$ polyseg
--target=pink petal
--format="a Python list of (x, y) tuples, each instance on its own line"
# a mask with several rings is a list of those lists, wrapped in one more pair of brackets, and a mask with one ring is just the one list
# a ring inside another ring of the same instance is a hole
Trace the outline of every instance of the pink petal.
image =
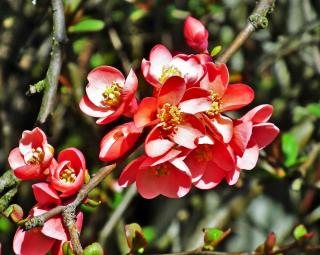
[(20, 152), (24, 155), (30, 151), (32, 150), (32, 148), (42, 147), (46, 142), (47, 144), (47, 139), (45, 134), (40, 128), (36, 127), (31, 131), (24, 131), (22, 134), (22, 138), (20, 139), (19, 146)]
[(233, 134), (233, 122), (231, 119), (220, 114), (219, 114), (212, 119), (211, 118), (211, 122), (214, 130), (222, 136), (223, 140), (224, 143), (228, 143), (231, 141)]
[(226, 175), (227, 172), (226, 172), (220, 168), (213, 162), (208, 162), (207, 168), (206, 169), (201, 177), (201, 179), (194, 183), (194, 187), (195, 186), (200, 189), (211, 189), (217, 186), (222, 180)]
[(189, 168), (192, 176), (192, 182), (197, 182), (202, 176), (207, 167), (208, 161), (203, 159), (199, 158), (199, 152), (202, 153), (206, 152), (204, 151), (203, 150), (203, 146), (200, 145), (190, 153), (185, 160), (185, 162)]
[(149, 124), (158, 117), (156, 117), (157, 111), (157, 102), (156, 98), (152, 97), (145, 97), (141, 102), (136, 113), (135, 112), (134, 119), (135, 125), (138, 127), (143, 127), (149, 125)]
[(32, 185), (33, 192), (36, 200), (38, 204), (38, 206), (43, 207), (41, 206), (56, 205), (60, 205), (61, 203), (60, 199), (57, 193), (53, 187), (47, 183), (41, 182), (42, 183), (37, 183)]
[(89, 73), (87, 78), (88, 78), (89, 83), (86, 88), (86, 91), (87, 95), (91, 102), (98, 106), (103, 106), (102, 101), (104, 100), (103, 95), (104, 92), (107, 87), (111, 86), (113, 81), (114, 82), (122, 83), (126, 80), (125, 79), (122, 74), (119, 70), (113, 67), (109, 66), (101, 66), (96, 68)]
[(50, 237), (57, 240), (66, 241), (68, 240), (68, 237), (65, 229), (63, 224), (61, 216), (54, 216), (47, 220), (41, 230), (41, 231), (45, 236)]
[(12, 150), (11, 151), (8, 158), (9, 166), (10, 164), (11, 169), (15, 169), (21, 167), (21, 166), (25, 166), (26, 164), (22, 155), (20, 152), (20, 151), (19, 147), (17, 147)]
[(26, 231), (25, 231), (20, 228), (18, 228), (14, 237), (13, 244), (13, 249), (16, 254), (23, 255), (43, 255), (49, 252), (55, 241), (54, 239), (46, 237), (46, 236), (41, 233), (40, 228), (36, 228), (32, 230)]
[(200, 21), (190, 16), (188, 16), (184, 24), (184, 36), (187, 43), (190, 47), (197, 51), (202, 52), (206, 51), (206, 50), (208, 46), (208, 32)]
[(121, 173), (119, 178), (118, 181), (119, 185), (123, 187), (126, 187), (130, 185), (137, 180), (136, 179), (137, 172), (140, 167), (140, 166), (142, 163), (146, 158), (146, 156), (141, 156), (136, 159), (130, 162), (124, 169)]
[(149, 59), (151, 64), (150, 67), (149, 72), (152, 77), (154, 77), (154, 79), (159, 79), (159, 78), (161, 75), (164, 64), (165, 66), (172, 58), (172, 56), (170, 52), (164, 45), (158, 44), (151, 49)]
[(121, 104), (113, 113), (108, 116), (99, 118), (96, 122), (96, 123), (100, 125), (107, 124), (111, 122), (120, 117), (123, 113), (125, 106), (125, 104)]
[(80, 109), (86, 114), (90, 116), (95, 117), (101, 118), (102, 117), (106, 117), (114, 113), (114, 110), (109, 109), (105, 107), (100, 107), (93, 104), (87, 96), (84, 96), (80, 102), (79, 105)]
[(265, 105), (261, 105), (254, 108), (245, 114), (241, 119), (241, 120), (246, 121), (250, 121), (254, 124), (255, 124), (268, 121), (269, 120), (271, 116), (273, 111), (273, 107), (272, 105), (264, 104)]
[(252, 102), (254, 98), (254, 91), (248, 85), (242, 84), (231, 84), (233, 85), (229, 85), (222, 98), (222, 107), (221, 112), (225, 111), (229, 111), (236, 110), (245, 106)]
[(168, 152), (175, 144), (175, 143), (163, 137), (159, 126), (155, 126), (150, 132), (145, 141), (145, 150), (146, 154), (150, 157), (158, 157)]
[(200, 112), (204, 112), (210, 109), (211, 106), (210, 93), (209, 91), (196, 87), (192, 87), (192, 88), (186, 90), (186, 92), (183, 97), (179, 105), (179, 107), (181, 111), (186, 113), (195, 114)]
[(183, 123), (177, 126), (177, 130), (173, 133), (169, 135), (172, 140), (179, 145), (190, 149), (194, 149), (196, 146), (197, 139), (204, 135), (205, 133), (205, 129), (202, 123), (197, 117), (193, 115), (185, 114)]
[(186, 85), (184, 79), (178, 76), (173, 76), (169, 78), (168, 78), (161, 88), (159, 94), (157, 103), (159, 108), (160, 108), (165, 104), (167, 103), (171, 105), (178, 105), (182, 98), (186, 90)]
[(132, 69), (131, 69), (128, 75), (124, 85), (122, 93), (122, 97), (123, 101), (132, 100), (132, 99), (134, 95), (137, 90), (138, 86), (138, 80), (136, 75)]
[(259, 154), (259, 149), (256, 143), (252, 140), (249, 144), (248, 146), (241, 157), (237, 157), (237, 166), (239, 169), (252, 170), (256, 165), (258, 160)]
[(278, 135), (280, 131), (278, 127), (271, 123), (262, 123), (253, 126), (252, 135), (252, 137), (256, 142), (260, 150), (264, 148), (272, 142)]

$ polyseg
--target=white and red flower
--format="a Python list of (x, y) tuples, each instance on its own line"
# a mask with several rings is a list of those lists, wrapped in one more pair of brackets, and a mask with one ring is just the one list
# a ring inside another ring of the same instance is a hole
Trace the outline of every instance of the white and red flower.
[(82, 99), (80, 103), (80, 109), (85, 113), (90, 116), (98, 118), (97, 124), (106, 124), (111, 122), (123, 115), (128, 116), (132, 116), (137, 106), (135, 95), (138, 85), (138, 80), (133, 70), (131, 70), (127, 78), (125, 79), (122, 73), (116, 68), (109, 66), (100, 66), (91, 71), (88, 76), (88, 80), (89, 82), (86, 88), (86, 94)]
[(43, 180), (47, 178), (49, 174), (49, 168), (53, 158), (54, 150), (52, 146), (47, 142), (47, 138), (44, 132), (39, 128), (35, 128), (31, 131), (24, 131), (21, 138), (19, 142), (19, 147), (13, 149), (10, 153), (8, 158), (9, 164), (13, 171), (15, 175), (19, 178), (23, 180), (34, 179), (38, 179)]

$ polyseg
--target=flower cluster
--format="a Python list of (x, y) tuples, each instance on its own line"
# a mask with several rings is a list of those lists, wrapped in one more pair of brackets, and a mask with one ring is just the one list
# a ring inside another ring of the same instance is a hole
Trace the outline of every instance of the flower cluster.
[(251, 170), (256, 165), (260, 150), (272, 142), (279, 133), (279, 129), (273, 124), (268, 122), (273, 110), (272, 105), (261, 105), (254, 108), (242, 117), (238, 119), (231, 118), (227, 113), (244, 107), (250, 104), (254, 98), (254, 92), (250, 86), (241, 83), (229, 84), (229, 74), (226, 64), (216, 64), (208, 53), (208, 32), (201, 22), (192, 17), (188, 17), (185, 22), (184, 29), (184, 34), (187, 44), (199, 53), (189, 55), (181, 53), (174, 55), (163, 45), (159, 44), (153, 47), (150, 53), (149, 60), (143, 59), (141, 65), (142, 73), (145, 79), (153, 88), (152, 96), (144, 98), (139, 102), (135, 96), (138, 85), (137, 77), (131, 69), (126, 80), (119, 70), (109, 66), (100, 66), (89, 73), (88, 78), (89, 83), (86, 88), (86, 94), (79, 105), (84, 113), (98, 118), (97, 124), (104, 124), (109, 123), (122, 115), (133, 118), (132, 122), (126, 123), (115, 128), (102, 139), (100, 147), (100, 159), (104, 161), (112, 161), (120, 158), (134, 146), (143, 132), (147, 134), (144, 143), (145, 153), (131, 162), (122, 172), (119, 179), (119, 185), (126, 186), (136, 182), (139, 193), (146, 198), (153, 198), (161, 194), (171, 198), (181, 197), (187, 194), (193, 185), (200, 189), (212, 189), (224, 179), (230, 185), (235, 184), (239, 177), (241, 169)]
[[(31, 131), (24, 131), (20, 140), (19, 146), (11, 151), (8, 159), (10, 166), (17, 177), (23, 180), (28, 180), (32, 179), (41, 181), (32, 185), (34, 196), (37, 203), (30, 211), (28, 218), (40, 215), (59, 205), (70, 202), (71, 196), (78, 192), (84, 183), (86, 168), (86, 163), (83, 154), (77, 148), (67, 148), (59, 153), (57, 160), (54, 157), (54, 149), (47, 141), (45, 133), (40, 128), (36, 128)], [(61, 216), (55, 216), (46, 221), (43, 227), (25, 231), (21, 228), (18, 228), (14, 238), (13, 246), (15, 254), (28, 254), (41, 255), (51, 251), (51, 254), (61, 254), (61, 247), (63, 243), (70, 240), (70, 238), (63, 224)], [(83, 215), (80, 211), (77, 215), (77, 227), (80, 232), (82, 225)], [(33, 249), (36, 243), (37, 249)]]

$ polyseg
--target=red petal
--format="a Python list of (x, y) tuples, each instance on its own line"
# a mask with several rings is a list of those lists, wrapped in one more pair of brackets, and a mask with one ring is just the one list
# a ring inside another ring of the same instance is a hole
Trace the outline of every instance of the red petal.
[(213, 160), (217, 166), (225, 171), (231, 171), (235, 169), (235, 161), (234, 157), (228, 149), (225, 144), (215, 141), (215, 144), (211, 146), (212, 148), (211, 153), (212, 151), (212, 156)]
[(248, 85), (242, 84), (231, 84), (233, 85), (229, 85), (222, 98), (222, 107), (221, 112), (225, 111), (229, 111), (236, 110), (245, 106), (252, 102), (254, 98), (254, 92)]
[(13, 244), (13, 249), (16, 254), (23, 255), (41, 255), (46, 254), (50, 250), (53, 245), (55, 241), (54, 239), (50, 238), (47, 237), (40, 232), (40, 228), (33, 228), (35, 229), (29, 231), (25, 231), (20, 228), (18, 228), (14, 237)]
[(224, 64), (217, 65), (217, 64), (210, 62), (206, 64), (207, 72), (206, 76), (200, 81), (200, 87), (203, 88), (207, 90), (211, 90), (215, 93), (220, 97), (224, 96), (225, 91), (227, 88), (229, 80), (229, 73), (226, 65)]
[(125, 104), (124, 103), (120, 105), (113, 113), (106, 117), (102, 117), (97, 120), (96, 123), (100, 125), (107, 124), (111, 122), (120, 117), (123, 113), (125, 106)]
[(206, 50), (208, 46), (208, 32), (200, 21), (190, 16), (188, 16), (185, 22), (184, 27), (184, 36), (188, 45), (195, 50), (202, 52), (206, 51)]
[(241, 120), (246, 121), (250, 121), (255, 124), (258, 123), (265, 122), (269, 120), (271, 116), (273, 111), (273, 106), (271, 105), (266, 104), (255, 107), (251, 110), (242, 117)]
[(207, 168), (202, 176), (200, 180), (193, 184), (198, 188), (201, 189), (211, 189), (217, 186), (222, 180), (226, 175), (226, 172), (220, 168), (213, 162), (208, 162)]
[(156, 98), (152, 97), (145, 97), (141, 102), (136, 113), (135, 112), (134, 119), (135, 125), (138, 127), (143, 127), (148, 125), (154, 120), (158, 117), (156, 117), (157, 109), (157, 102)]
[(229, 143), (232, 138), (233, 134), (233, 122), (231, 119), (220, 114), (219, 114), (212, 119), (211, 118), (212, 127), (215, 131), (221, 135), (224, 143)]
[(271, 123), (262, 123), (253, 126), (252, 135), (252, 137), (256, 142), (260, 150), (264, 148), (268, 145), (276, 138), (280, 131), (278, 127)]
[(159, 94), (157, 103), (159, 108), (160, 108), (165, 104), (167, 103), (173, 105), (178, 105), (182, 98), (186, 90), (186, 85), (184, 79), (178, 76), (173, 76), (169, 78), (168, 78), (161, 88)]
[(123, 101), (132, 100), (132, 99), (134, 95), (137, 90), (138, 86), (138, 80), (136, 75), (132, 69), (131, 69), (129, 73), (125, 82), (124, 87), (122, 93)]
[(211, 105), (210, 94), (210, 92), (201, 88), (193, 87), (194, 88), (187, 89), (179, 105), (179, 107), (181, 111), (186, 113), (195, 114), (200, 112), (204, 112), (210, 109)]
[(240, 170), (236, 169), (233, 171), (231, 171), (227, 173), (226, 180), (228, 184), (228, 185), (232, 185), (236, 184), (237, 180), (238, 181), (240, 174)]
[(71, 147), (66, 149), (65, 149), (59, 153), (58, 158), (58, 162), (66, 161), (70, 161), (71, 163), (72, 168), (77, 169), (81, 169), (85, 170), (86, 168), (86, 164), (84, 156), (82, 152), (76, 148)]
[(172, 56), (170, 52), (164, 45), (158, 44), (151, 49), (149, 58), (151, 65), (150, 64), (149, 74), (155, 78), (157, 77), (158, 79), (161, 75), (163, 66), (167, 64), (172, 58)]
[(34, 164), (36, 165), (27, 165), (14, 169), (13, 171), (16, 177), (23, 180), (38, 179), (42, 180), (47, 178), (43, 175), (40, 165), (38, 165)]
[(140, 167), (140, 166), (142, 163), (146, 158), (146, 156), (140, 156), (140, 157), (130, 162), (124, 169), (121, 173), (119, 178), (118, 181), (119, 185), (123, 187), (126, 187), (130, 185), (137, 180), (136, 179), (137, 172)]
[(32, 150), (32, 148), (42, 147), (43, 145), (47, 143), (47, 139), (45, 134), (41, 129), (36, 127), (31, 131), (25, 131), (22, 133), (22, 137), (19, 142), (19, 146), (20, 152), (24, 155)]
[(61, 203), (60, 199), (57, 193), (53, 187), (47, 183), (41, 182), (43, 183), (37, 183), (32, 185), (33, 192), (36, 200), (38, 204), (38, 206), (43, 207), (41, 206), (56, 205), (60, 205)]
[(250, 122), (235, 122), (234, 129), (234, 134), (231, 142), (231, 146), (237, 155), (242, 156), (242, 155), (247, 147), (249, 141), (251, 137), (252, 131), (252, 123)]
[(164, 138), (163, 138), (161, 134), (160, 127), (156, 125), (150, 132), (145, 141), (145, 150), (146, 154), (150, 157), (158, 157), (168, 152), (168, 151), (176, 144), (168, 139)]
[(47, 236), (57, 240), (66, 241), (68, 240), (68, 237), (66, 231), (65, 231), (61, 216), (56, 216), (52, 217), (44, 223), (44, 225), (41, 230), (42, 233)]
[(100, 144), (100, 148), (99, 159), (103, 161), (112, 161), (120, 157), (125, 154), (128, 150), (132, 148), (140, 136), (142, 132), (143, 128), (137, 128), (132, 121), (119, 126), (115, 128), (103, 137)]
[(205, 169), (206, 171), (208, 161), (201, 159), (199, 159), (199, 151), (200, 151), (204, 153), (206, 152), (201, 149), (203, 148), (202, 145), (199, 145), (198, 147), (189, 154), (185, 160), (185, 162), (189, 168), (192, 176), (192, 182), (196, 182), (201, 178), (204, 173)]

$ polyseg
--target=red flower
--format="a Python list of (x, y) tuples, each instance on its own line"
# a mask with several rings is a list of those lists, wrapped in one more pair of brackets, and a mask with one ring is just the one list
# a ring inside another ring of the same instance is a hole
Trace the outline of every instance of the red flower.
[(118, 118), (122, 115), (131, 116), (134, 111), (137, 104), (136, 99), (134, 95), (137, 89), (138, 81), (135, 73), (131, 70), (126, 80), (120, 71), (110, 66), (102, 66), (96, 68), (89, 73), (88, 78), (89, 83), (86, 88), (87, 95), (83, 97), (80, 103), (80, 108), (82, 111), (90, 116), (98, 118), (97, 124), (106, 124)]
[(211, 189), (218, 185), (225, 177), (229, 185), (232, 185), (229, 178), (233, 173), (236, 167), (235, 159), (232, 151), (228, 149), (227, 145), (223, 144), (216, 140), (206, 137), (206, 144), (199, 144), (187, 157), (185, 161), (190, 170), (192, 177), (193, 184), (198, 188), (203, 189)]
[(200, 21), (190, 16), (188, 16), (184, 24), (184, 36), (187, 43), (191, 48), (199, 52), (207, 52), (208, 44), (208, 32)]
[[(242, 84), (234, 84), (228, 85), (229, 79), (229, 75), (227, 67), (223, 64), (217, 65), (211, 62), (206, 64), (207, 72), (205, 76), (200, 82), (200, 87), (196, 87), (188, 89), (185, 94), (180, 105), (182, 111), (193, 114), (197, 113), (201, 110), (203, 113), (203, 119), (211, 131), (220, 137), (220, 140), (225, 143), (229, 143), (232, 137), (233, 131), (233, 124), (231, 119), (222, 115), (223, 112), (236, 110), (249, 104), (254, 99), (254, 92), (248, 85)], [(197, 100), (189, 100), (195, 97), (197, 97)]]
[(85, 159), (81, 151), (75, 148), (69, 148), (60, 152), (58, 156), (58, 162), (56, 166), (51, 170), (51, 183), (54, 189), (61, 192), (61, 197), (66, 197), (70, 196), (74, 194), (81, 188), (84, 183), (84, 180), (86, 168), (86, 164)]
[(145, 98), (141, 103), (134, 117), (135, 124), (139, 127), (153, 125), (157, 124), (151, 131), (147, 137), (145, 143), (145, 150), (147, 155), (151, 157), (157, 157), (163, 155), (176, 145), (176, 144), (190, 149), (194, 149), (198, 138), (204, 135), (205, 131), (204, 126), (200, 120), (195, 116), (181, 111), (179, 104), (186, 90), (186, 83), (181, 77), (175, 76), (169, 78), (161, 88), (157, 98)]
[[(28, 255), (30, 254), (41, 255), (45, 254), (51, 250), (53, 255), (58, 255), (60, 251), (54, 248), (58, 244), (70, 240), (67, 232), (65, 229), (61, 216), (54, 216), (45, 222), (43, 227), (34, 228), (28, 231), (24, 231), (21, 227), (17, 229), (13, 242), (13, 249), (15, 254), (24, 255)], [(37, 183), (32, 186), (35, 197), (38, 203), (30, 212), (29, 217), (37, 216), (47, 212), (54, 207), (61, 204), (61, 201), (56, 191), (47, 183)], [(79, 232), (81, 231), (83, 219), (83, 214), (81, 212), (77, 214), (76, 224)]]
[(47, 139), (45, 134), (40, 128), (36, 128), (31, 131), (24, 131), (21, 138), (19, 143), (19, 147), (13, 149), (10, 153), (8, 159), (10, 166), (17, 177), (24, 180), (31, 179), (46, 179), (49, 173), (49, 167), (53, 158), (54, 150), (52, 146), (47, 143)]
[(100, 144), (100, 152), (99, 156), (100, 160), (105, 161), (112, 161), (117, 159), (126, 153), (129, 149), (133, 147), (135, 143), (140, 136), (142, 132), (143, 128), (137, 128), (133, 122), (129, 122), (119, 126), (115, 128), (105, 135)]
[(274, 108), (270, 105), (261, 105), (256, 107), (251, 110), (240, 119), (234, 121), (234, 134), (230, 144), (237, 156), (237, 165), (239, 169), (243, 169), (250, 170), (254, 168), (257, 162), (259, 155), (259, 151), (271, 143), (275, 139), (279, 132), (279, 129), (273, 124), (267, 122), (271, 116)]
[(143, 59), (141, 66), (142, 72), (146, 80), (158, 90), (167, 80), (169, 78), (173, 76), (178, 76), (184, 78), (188, 86), (191, 86), (196, 83), (202, 78), (205, 73), (204, 67), (201, 64), (199, 58), (193, 55), (189, 55), (179, 54), (173, 57), (169, 50), (163, 45), (159, 44), (152, 48), (149, 58), (150, 60)]
[(119, 185), (126, 187), (134, 182), (136, 182), (138, 192), (145, 198), (151, 199), (159, 195), (163, 195), (170, 198), (177, 198), (185, 196), (189, 191), (191, 187), (191, 176), (188, 168), (184, 163), (181, 158), (177, 158), (178, 150), (173, 150), (164, 157), (150, 158), (146, 156), (142, 156), (132, 161), (122, 172), (119, 178)]

